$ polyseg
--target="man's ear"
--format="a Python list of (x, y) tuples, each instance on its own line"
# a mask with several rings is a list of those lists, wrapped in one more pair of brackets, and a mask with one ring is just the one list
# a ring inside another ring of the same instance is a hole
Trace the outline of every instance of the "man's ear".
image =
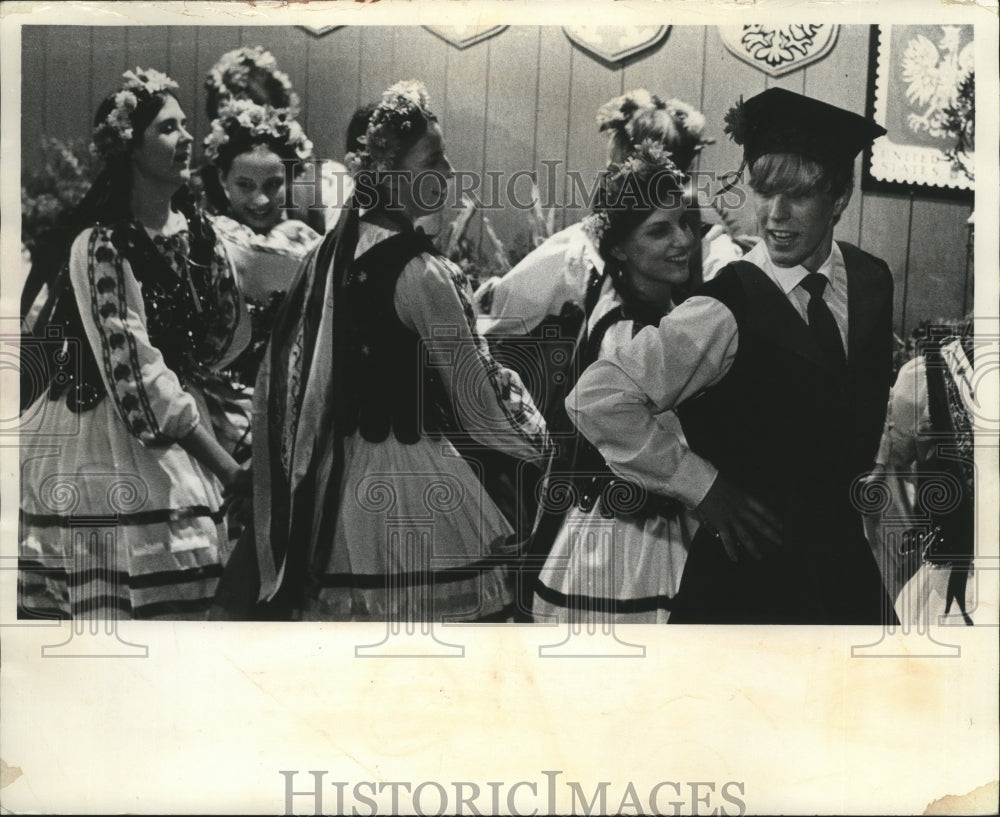
[(838, 220), (847, 207), (850, 201), (853, 190), (848, 188), (841, 196), (834, 200), (834, 218)]

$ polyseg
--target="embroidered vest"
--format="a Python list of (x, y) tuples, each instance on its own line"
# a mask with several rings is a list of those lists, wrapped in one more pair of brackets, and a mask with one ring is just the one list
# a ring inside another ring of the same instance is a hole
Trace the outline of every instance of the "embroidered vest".
[[(206, 375), (208, 366), (220, 359), (231, 344), (238, 316), (238, 292), (226, 258), (206, 224), (194, 224), (192, 242), (179, 235), (155, 244), (137, 223), (113, 226), (96, 225), (91, 234), (87, 254), (89, 288), (86, 297), (101, 336), (100, 362), (96, 357), (85, 331), (66, 265), (56, 281), (48, 327), (62, 327), (62, 337), (68, 342), (53, 353), (47, 385), (49, 400), (65, 399), (70, 411), (85, 412), (97, 406), (107, 395), (99, 366), (104, 368), (113, 386), (117, 405), (131, 432), (141, 438), (160, 438), (148, 411), (130, 337), (124, 332), (105, 328), (104, 322), (118, 318), (125, 305), (123, 260), (128, 259), (133, 275), (141, 285), (149, 341), (162, 353), (164, 362), (185, 386)], [(197, 258), (207, 255), (204, 264), (194, 260), (191, 245), (198, 249)]]
[(457, 425), (448, 395), (420, 336), (402, 323), (395, 309), (394, 300), (398, 279), (409, 262), (423, 253), (439, 254), (423, 232), (405, 231), (382, 241), (350, 263), (338, 287), (335, 306), (341, 317), (342, 334), (334, 342), (343, 371), (343, 380), (337, 415), (340, 426), (347, 435), (357, 430), (369, 442), (382, 442), (392, 432), (401, 443), (414, 444), (424, 435), (436, 437)]

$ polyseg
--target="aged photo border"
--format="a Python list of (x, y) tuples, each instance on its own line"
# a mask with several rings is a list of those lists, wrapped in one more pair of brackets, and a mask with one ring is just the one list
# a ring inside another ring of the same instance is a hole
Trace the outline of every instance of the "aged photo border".
[[(599, 633), (579, 634), (574, 653), (558, 652), (558, 628), (494, 627), (440, 630), (441, 649), (434, 656), (364, 654), (387, 637), (384, 625), (121, 623), (115, 633), (72, 624), (20, 626), (15, 616), (18, 445), (0, 440), (0, 637), (3, 641), (0, 805), (14, 813), (313, 813), (319, 787), (327, 814), (343, 803), (369, 814), (363, 794), (380, 807), (412, 812), (414, 791), (424, 783), (424, 813), (435, 813), (437, 784), (452, 798), (478, 790), (482, 813), (581, 812), (604, 784), (611, 810), (626, 802), (630, 786), (643, 803), (657, 785), (665, 812), (784, 813), (920, 813), (945, 798), (978, 792), (984, 812), (996, 806), (998, 650), (995, 627), (947, 628), (929, 648), (927, 633), (885, 633), (876, 628), (620, 628), (612, 645)], [(923, 2), (821, 4), (598, 2), (382, 3), (214, 3), (2, 4), (0, 23), (0, 209), (7, 215), (18, 206), (21, 98), (18, 88), (20, 24), (339, 25), (507, 24), (556, 25), (594, 13), (624, 24), (653, 19), (687, 26), (790, 18), (849, 23), (956, 19), (976, 24), (979, 100), (998, 99), (996, 8)], [(982, 104), (979, 111), (976, 221), (995, 226), (998, 217), (997, 112)], [(994, 438), (977, 451), (979, 528), (988, 582), (997, 577), (997, 456)], [(985, 332), (1000, 336), (996, 229), (976, 233), (976, 308)], [(20, 269), (17, 219), (4, 218), (0, 230), (0, 318), (8, 335), (20, 285), (7, 271)], [(4, 349), (0, 417), (17, 415), (12, 370)], [(950, 813), (968, 813), (968, 801), (958, 801)]]

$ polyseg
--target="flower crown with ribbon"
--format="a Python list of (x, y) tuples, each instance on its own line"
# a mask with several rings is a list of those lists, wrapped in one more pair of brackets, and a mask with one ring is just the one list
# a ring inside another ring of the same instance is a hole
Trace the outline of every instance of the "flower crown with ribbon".
[(365, 134), (357, 140), (363, 146), (360, 150), (348, 153), (345, 158), (346, 165), (353, 174), (363, 171), (386, 171), (392, 168), (405, 144), (407, 135), (418, 117), (431, 121), (437, 121), (430, 109), (430, 99), (424, 84), (416, 79), (396, 83), (383, 93), (381, 100), (371, 114)]
[[(602, 178), (598, 197), (594, 206), (594, 211), (583, 220), (583, 229), (596, 247), (600, 247), (602, 237), (611, 225), (610, 213), (624, 201), (640, 201), (636, 185), (641, 189), (644, 184), (649, 184), (661, 178), (669, 178), (671, 184), (676, 186), (678, 192), (684, 192), (687, 177), (674, 161), (671, 152), (659, 141), (647, 138), (641, 141), (621, 163), (609, 163)], [(650, 206), (656, 207), (656, 192), (653, 201), (649, 202)]]
[(276, 143), (286, 147), (295, 153), (299, 160), (312, 159), (313, 145), (298, 122), (290, 114), (289, 109), (276, 109), (269, 106), (259, 105), (247, 99), (230, 101), (220, 112), (220, 116), (211, 122), (211, 132), (204, 140), (205, 154), (207, 161), (216, 162), (224, 145), (243, 131), (251, 143), (259, 144)]
[(613, 130), (623, 135), (630, 146), (635, 147), (637, 138), (636, 128), (642, 114), (662, 110), (669, 118), (669, 126), (663, 129), (663, 142), (676, 154), (690, 154), (691, 158), (706, 145), (714, 143), (714, 139), (703, 134), (706, 123), (704, 115), (691, 105), (675, 98), (664, 101), (644, 89), (635, 89), (600, 106), (596, 117), (600, 131)]
[(172, 93), (178, 89), (177, 83), (165, 74), (154, 69), (143, 69), (138, 67), (133, 71), (125, 71), (122, 75), (123, 83), (120, 89), (114, 96), (114, 107), (104, 120), (94, 127), (92, 134), (91, 152), (105, 161), (127, 153), (134, 137), (133, 126), (133, 117), (139, 105), (151, 99), (154, 95)]
[(253, 74), (258, 73), (271, 77), (283, 91), (289, 100), (288, 109), (292, 117), (297, 116), (301, 107), (298, 95), (292, 91), (292, 86), (288, 76), (277, 68), (276, 60), (271, 53), (259, 46), (248, 47), (244, 46), (225, 53), (210, 70), (205, 81), (205, 89), (216, 94), (220, 109), (230, 101), (247, 97)]

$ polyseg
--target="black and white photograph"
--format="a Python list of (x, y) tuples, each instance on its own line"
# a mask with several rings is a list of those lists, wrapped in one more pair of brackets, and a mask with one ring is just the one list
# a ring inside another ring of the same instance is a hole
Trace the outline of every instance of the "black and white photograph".
[(989, 813), (998, 807), (998, 475), (1000, 336), (998, 252), (997, 20), (994, 7), (800, 6), (640, 3), (386, 3), (202, 3), (4, 4), (2, 15), (2, 461), (3, 808), (11, 813), (662, 814)]

